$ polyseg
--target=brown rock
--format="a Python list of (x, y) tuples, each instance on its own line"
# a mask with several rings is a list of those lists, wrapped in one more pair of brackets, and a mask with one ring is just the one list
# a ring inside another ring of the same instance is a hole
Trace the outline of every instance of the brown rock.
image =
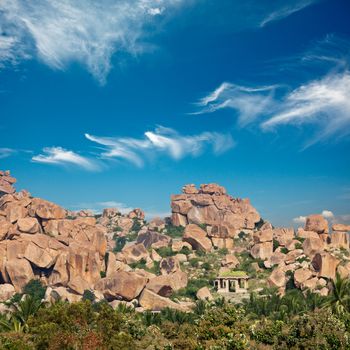
[(179, 213), (183, 215), (187, 215), (188, 211), (192, 208), (192, 203), (188, 200), (181, 200), (177, 201), (172, 201), (171, 204), (172, 212), (175, 213)]
[(211, 251), (212, 245), (211, 241), (210, 240), (207, 236), (205, 231), (198, 226), (193, 224), (190, 224), (186, 226), (183, 238), (184, 241), (189, 243), (192, 247), (193, 249), (200, 250), (208, 252)]
[(139, 233), (138, 237), (137, 238), (137, 242), (138, 244), (142, 243), (146, 248), (150, 248), (151, 247), (155, 249), (158, 249), (164, 247), (168, 247), (171, 243), (171, 239), (169, 236), (153, 231), (151, 231), (147, 230), (149, 231)]
[(29, 211), (30, 216), (35, 217), (35, 215), (43, 219), (64, 219), (66, 216), (66, 210), (55, 204), (51, 202), (38, 198), (34, 198), (30, 206)]
[(284, 260), (286, 264), (290, 264), (294, 263), (297, 259), (303, 257), (301, 256), (305, 256), (304, 253), (305, 252), (301, 249), (295, 249), (295, 250), (288, 252), (285, 256), (285, 260)]
[(6, 266), (6, 271), (12, 284), (17, 292), (21, 292), (23, 287), (31, 280), (34, 278), (33, 270), (32, 269), (30, 264), (27, 260), (23, 259), (12, 259), (9, 261), (7, 261)]
[(317, 253), (324, 250), (324, 242), (319, 238), (308, 238), (303, 242), (302, 246), (305, 254), (311, 258)]
[(264, 242), (262, 243), (258, 243), (254, 245), (251, 249), (250, 253), (254, 259), (260, 259), (264, 260), (267, 259), (271, 257), (273, 253), (273, 243), (271, 242)]
[(145, 213), (139, 208), (135, 208), (135, 209), (131, 211), (128, 215), (129, 218), (133, 219), (135, 218), (140, 220), (144, 220), (145, 216)]
[(32, 233), (30, 234), (39, 233), (40, 231), (40, 226), (38, 220), (35, 218), (31, 218), (27, 217), (29, 218), (19, 218), (17, 222), (18, 230), (25, 233)]
[(165, 308), (170, 308), (175, 309), (181, 311), (188, 311), (188, 308), (182, 305), (176, 303), (167, 298), (161, 296), (145, 288), (141, 294), (139, 301), (140, 305), (146, 310), (160, 311), (161, 310)]
[(128, 264), (138, 262), (143, 259), (146, 260), (149, 256), (149, 254), (145, 247), (142, 243), (138, 243), (140, 244), (134, 244), (126, 246), (123, 248), (122, 253), (125, 259)]
[(225, 249), (232, 250), (234, 247), (234, 242), (232, 238), (220, 238), (212, 237), (211, 240), (214, 247), (218, 249), (222, 249), (227, 248)]
[(349, 233), (345, 232), (338, 231), (334, 231), (331, 235), (331, 243), (333, 247), (340, 248), (349, 249), (350, 245), (349, 244)]
[(340, 224), (333, 224), (332, 229), (334, 231), (346, 232), (350, 231), (350, 225)]
[(340, 277), (344, 279), (345, 278), (349, 278), (350, 274), (350, 262), (349, 262), (344, 265), (338, 265), (337, 270), (338, 274), (339, 272)]
[(236, 256), (232, 254), (227, 254), (221, 261), (221, 266), (223, 266), (233, 268), (237, 267), (240, 263)]
[(179, 213), (173, 213), (172, 216), (172, 224), (175, 226), (183, 226), (185, 227), (188, 223), (187, 217), (186, 216)]
[(157, 276), (149, 281), (146, 286), (147, 289), (152, 291), (157, 294), (165, 297), (169, 297), (173, 292), (186, 287), (188, 282), (188, 278), (186, 273), (181, 271), (176, 272), (169, 275), (163, 275)]
[(158, 217), (154, 217), (149, 223), (148, 226), (150, 230), (154, 230), (163, 231), (161, 230), (165, 229), (165, 221), (162, 219)]
[(334, 256), (327, 252), (320, 252), (322, 253), (317, 253), (314, 257), (312, 261), (312, 265), (314, 269), (318, 272), (320, 277), (330, 278), (331, 279), (335, 279), (336, 275), (336, 270), (339, 263), (339, 260)]
[(281, 268), (275, 268), (269, 277), (268, 280), (269, 285), (272, 287), (279, 287), (277, 288), (284, 287), (286, 284), (286, 279), (284, 270)]
[(320, 234), (329, 233), (328, 222), (322, 215), (316, 214), (307, 217), (305, 226), (305, 230), (308, 231), (312, 231), (316, 232)]
[(172, 249), (174, 252), (178, 252), (180, 251), (184, 248), (189, 248), (187, 249), (192, 250), (192, 246), (189, 243), (181, 241), (173, 241), (172, 245)]
[(120, 271), (109, 277), (103, 278), (96, 283), (94, 288), (97, 290), (102, 292), (107, 299), (112, 299), (121, 298), (129, 301), (138, 297), (141, 292), (145, 286), (147, 282), (147, 278), (141, 276), (134, 272), (130, 272)]
[(12, 227), (11, 223), (9, 222), (4, 218), (0, 216), (0, 241), (2, 241), (6, 236), (9, 232), (11, 227)]
[(173, 273), (180, 270), (180, 266), (179, 262), (176, 258), (172, 257), (165, 257), (167, 258), (163, 258), (160, 262), (160, 271), (162, 275), (165, 275)]
[(184, 186), (183, 185), (182, 191), (183, 193), (188, 194), (197, 194), (199, 192), (195, 185), (193, 184), (189, 184)]
[(318, 233), (313, 231), (305, 231), (304, 229), (300, 228), (298, 228), (297, 232), (297, 236), (301, 238), (308, 239), (306, 238), (311, 238), (318, 239), (319, 237)]
[(295, 236), (293, 228), (285, 228), (281, 227), (283, 228), (275, 228), (273, 231), (273, 239), (277, 240), (280, 246), (286, 246), (289, 242), (293, 240)]
[(2, 302), (6, 301), (12, 297), (15, 293), (16, 292), (14, 286), (10, 284), (6, 284), (6, 283), (4, 284), (0, 284), (0, 302)]
[(225, 188), (214, 183), (210, 183), (212, 184), (204, 184), (200, 185), (200, 193), (208, 194), (212, 195), (214, 194), (218, 195), (222, 195), (226, 194), (226, 190)]
[(272, 241), (273, 237), (273, 230), (272, 230), (266, 229), (268, 230), (254, 232), (253, 237), (254, 242), (257, 243), (269, 242)]
[(294, 280), (295, 284), (299, 289), (303, 283), (312, 277), (312, 272), (308, 269), (304, 269), (303, 268), (296, 270), (294, 273)]
[(203, 287), (199, 289), (196, 294), (197, 299), (202, 300), (206, 300), (210, 301), (214, 300), (214, 299), (208, 287)]

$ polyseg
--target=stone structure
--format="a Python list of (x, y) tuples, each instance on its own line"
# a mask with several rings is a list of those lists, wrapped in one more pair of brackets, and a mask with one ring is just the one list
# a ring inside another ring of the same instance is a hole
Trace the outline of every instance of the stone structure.
[(231, 272), (233, 273), (228, 273), (220, 275), (215, 279), (214, 284), (214, 285), (216, 289), (219, 294), (234, 293), (247, 293), (249, 276), (248, 276), (243, 273), (235, 274), (235, 272)]

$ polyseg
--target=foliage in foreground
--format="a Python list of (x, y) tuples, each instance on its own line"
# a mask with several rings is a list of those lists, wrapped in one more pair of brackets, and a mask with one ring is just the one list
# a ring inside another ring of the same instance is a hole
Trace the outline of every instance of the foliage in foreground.
[(266, 297), (252, 295), (250, 300), (239, 306), (228, 303), (221, 299), (211, 302), (198, 301), (192, 313), (187, 313), (166, 309), (159, 313), (138, 313), (128, 307), (121, 305), (114, 311), (106, 302), (94, 303), (88, 300), (72, 304), (60, 302), (50, 306), (43, 305), (39, 299), (30, 295), (20, 301), (16, 301), (10, 306), (13, 310), (10, 317), (2, 316), (0, 320), (0, 349), (7, 349), (122, 349), (140, 349), (159, 350), (182, 349), (186, 350), (263, 349), (350, 349), (350, 283), (339, 278), (333, 284), (334, 292), (328, 298), (322, 298), (313, 294), (304, 294), (297, 290), (289, 290), (284, 297), (277, 296), (273, 290), (265, 291)]

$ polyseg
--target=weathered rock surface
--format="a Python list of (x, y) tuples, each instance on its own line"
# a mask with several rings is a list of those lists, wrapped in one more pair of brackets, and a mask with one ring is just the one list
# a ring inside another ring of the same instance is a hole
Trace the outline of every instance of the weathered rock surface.
[(322, 215), (318, 214), (313, 214), (315, 215), (311, 215), (306, 218), (305, 231), (313, 231), (318, 233), (319, 234), (328, 234), (329, 232), (328, 222)]
[(197, 299), (201, 300), (205, 300), (212, 301), (214, 299), (208, 287), (203, 287), (199, 289), (196, 294)]
[(236, 199), (226, 194), (225, 188), (216, 184), (204, 184), (198, 189), (193, 185), (184, 186), (183, 190), (183, 194), (177, 195), (173, 195), (171, 199), (172, 217), (173, 224), (177, 226), (185, 226), (188, 224), (195, 224), (199, 225), (203, 224), (215, 227), (212, 231), (212, 236), (218, 238), (232, 238), (243, 229), (254, 229), (256, 223), (260, 221), (260, 216), (256, 210), (251, 205), (248, 199)]
[(141, 292), (145, 286), (147, 282), (147, 278), (143, 277), (136, 273), (132, 272), (118, 271), (109, 277), (103, 278), (96, 283), (94, 288), (99, 291), (101, 291), (108, 300), (112, 299), (116, 299), (120, 298), (129, 301), (138, 297)]
[(139, 301), (140, 305), (146, 310), (160, 311), (161, 310), (165, 308), (169, 308), (176, 309), (180, 311), (188, 311), (188, 308), (182, 305), (176, 303), (167, 298), (161, 296), (145, 288), (140, 296)]
[(205, 231), (198, 226), (194, 224), (190, 224), (186, 226), (185, 231), (183, 236), (183, 240), (191, 245), (193, 249), (197, 249), (208, 252), (212, 250), (212, 244)]

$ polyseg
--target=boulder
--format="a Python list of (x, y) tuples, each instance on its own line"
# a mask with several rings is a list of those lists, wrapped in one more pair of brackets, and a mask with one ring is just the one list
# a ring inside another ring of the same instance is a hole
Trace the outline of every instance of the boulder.
[(194, 224), (190, 224), (186, 226), (185, 231), (183, 236), (183, 240), (191, 245), (193, 249), (198, 250), (206, 251), (207, 252), (211, 251), (212, 247), (212, 244), (205, 231), (198, 226)]
[(303, 283), (312, 277), (312, 273), (309, 269), (305, 269), (301, 268), (302, 269), (297, 269), (294, 273), (294, 280), (295, 284), (299, 289)]
[(208, 287), (203, 287), (199, 289), (196, 294), (197, 299), (202, 300), (206, 300), (210, 301), (214, 300), (214, 299)]
[(350, 276), (350, 262), (349, 262), (344, 265), (338, 265), (337, 268), (337, 272), (339, 273), (340, 277), (344, 279), (345, 278), (349, 278)]
[(159, 311), (165, 308), (170, 308), (175, 309), (181, 311), (188, 311), (188, 308), (182, 305), (176, 303), (167, 298), (161, 296), (145, 288), (141, 294), (139, 298), (139, 304), (146, 310)]
[(324, 250), (324, 242), (319, 238), (306, 238), (302, 245), (304, 252), (307, 256), (311, 258), (317, 253)]
[(31, 233), (29, 234), (39, 233), (40, 231), (40, 226), (38, 221), (36, 218), (32, 218), (28, 217), (29, 218), (22, 218), (18, 219), (17, 224), (18, 230), (24, 233)]
[(306, 218), (305, 229), (307, 231), (313, 231), (318, 233), (319, 234), (327, 234), (329, 233), (328, 222), (322, 215), (318, 214), (313, 214), (315, 215), (311, 215)]
[(227, 254), (221, 261), (221, 266), (233, 268), (237, 267), (240, 263), (236, 256), (232, 254)]
[(32, 217), (38, 216), (42, 219), (64, 219), (66, 216), (66, 210), (55, 204), (51, 202), (38, 198), (34, 198), (30, 206), (29, 211), (29, 215)]
[(167, 275), (180, 270), (180, 264), (178, 260), (174, 257), (165, 257), (167, 258), (163, 258), (160, 262), (160, 271), (162, 275)]
[(145, 247), (142, 243), (137, 243), (139, 244), (134, 244), (126, 246), (122, 249), (122, 253), (125, 259), (128, 264), (138, 262), (143, 259), (146, 260), (149, 256), (149, 254)]
[(119, 271), (108, 277), (102, 278), (96, 283), (94, 289), (102, 292), (106, 299), (117, 299), (119, 298), (130, 301), (131, 300), (137, 298), (145, 286), (147, 282), (147, 278), (143, 277), (136, 273), (132, 272)]
[(316, 239), (320, 237), (319, 236), (317, 232), (311, 231), (305, 231), (304, 229), (300, 228), (298, 228), (297, 231), (297, 236), (301, 238), (307, 239), (308, 238), (312, 238)]
[(260, 259), (264, 260), (269, 258), (272, 256), (273, 252), (273, 245), (272, 241), (270, 242), (268, 242), (258, 243), (253, 246), (250, 251), (251, 256), (256, 259)]
[(279, 228), (275, 228), (273, 231), (273, 240), (274, 238), (278, 242), (280, 246), (286, 246), (289, 242), (293, 240), (295, 236), (294, 229), (292, 228), (286, 228), (283, 227)]
[(320, 252), (315, 255), (312, 261), (312, 265), (314, 269), (318, 272), (319, 276), (331, 279), (335, 279), (336, 275), (336, 270), (339, 263), (339, 261), (336, 257), (331, 254), (327, 252)]
[(185, 215), (178, 213), (173, 213), (172, 216), (172, 224), (175, 226), (181, 226), (185, 227), (188, 223), (187, 217)]
[(291, 264), (295, 262), (298, 258), (305, 257), (304, 252), (302, 249), (295, 249), (295, 250), (288, 252), (285, 256), (284, 262), (287, 264)]
[(169, 297), (173, 292), (186, 287), (188, 282), (188, 278), (186, 273), (181, 271), (176, 272), (169, 275), (163, 275), (157, 276), (149, 281), (146, 286), (147, 289), (153, 291), (153, 292), (165, 297)]
[(266, 230), (254, 232), (253, 237), (254, 242), (257, 243), (269, 242), (273, 240), (273, 230), (270, 229), (266, 229)]
[(311, 278), (300, 284), (302, 289), (307, 289), (312, 290), (312, 291), (316, 289), (318, 285), (318, 280), (320, 280), (316, 277), (312, 277), (314, 278)]
[(147, 230), (149, 231), (139, 233), (138, 237), (137, 238), (137, 242), (138, 244), (142, 243), (146, 248), (150, 248), (151, 247), (155, 249), (159, 249), (160, 248), (169, 246), (171, 243), (171, 239), (169, 236), (153, 231)]
[(270, 287), (276, 287), (280, 288), (281, 287), (285, 287), (286, 283), (286, 277), (283, 268), (275, 268), (267, 280)]
[(67, 288), (61, 286), (50, 290), (50, 294), (44, 299), (46, 299), (50, 302), (65, 301), (71, 303), (77, 302), (81, 301), (82, 297), (82, 296), (71, 291)]
[(12, 297), (15, 293), (16, 292), (14, 286), (10, 284), (4, 283), (6, 284), (0, 284), (0, 302), (2, 302), (6, 301)]
[(331, 235), (331, 245), (336, 248), (340, 248), (349, 249), (350, 247), (349, 237), (349, 233), (344, 231), (345, 232), (338, 231), (334, 231)]
[(183, 248), (187, 248), (188, 250), (192, 250), (192, 246), (189, 243), (181, 241), (173, 241), (172, 246), (172, 250), (175, 252), (180, 252)]
[(106, 208), (104, 209), (103, 210), (102, 217), (105, 218), (111, 219), (119, 215), (121, 215), (120, 211), (116, 208)]
[(348, 232), (350, 231), (350, 225), (340, 224), (334, 224), (333, 223), (332, 228), (333, 231)]
[(186, 184), (188, 185), (183, 186), (182, 191), (183, 193), (188, 194), (197, 194), (199, 192), (195, 185), (193, 184)]
[(144, 220), (145, 216), (145, 214), (140, 208), (136, 208), (132, 210), (128, 215), (129, 218), (132, 219)]
[(217, 249), (225, 249), (232, 250), (234, 247), (234, 242), (232, 238), (223, 238), (211, 237), (212, 245)]
[(23, 287), (34, 278), (34, 274), (30, 264), (27, 260), (23, 259), (12, 259), (6, 263), (6, 272), (12, 284), (17, 292), (21, 292)]
[(155, 230), (160, 232), (161, 231), (164, 229), (165, 229), (165, 221), (162, 219), (158, 217), (156, 217), (152, 219), (148, 224), (149, 229), (154, 231)]
[(10, 230), (12, 226), (10, 222), (9, 222), (4, 218), (0, 216), (0, 241), (1, 241), (6, 237)]

